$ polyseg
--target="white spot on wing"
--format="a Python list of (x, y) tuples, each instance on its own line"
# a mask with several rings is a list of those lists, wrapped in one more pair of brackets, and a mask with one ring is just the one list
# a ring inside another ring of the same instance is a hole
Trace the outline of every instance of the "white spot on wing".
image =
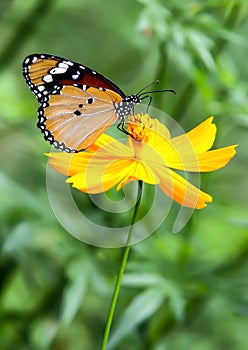
[(40, 91), (43, 91), (45, 89), (44, 85), (41, 85), (36, 88)]
[(59, 66), (57, 67), (64, 68), (68, 69), (68, 64), (65, 62), (61, 62), (57, 65)]
[(69, 61), (64, 61), (62, 62), (68, 65), (73, 66), (75, 64), (73, 62)]
[(78, 79), (79, 75), (80, 77), (80, 73), (78, 70), (77, 73), (73, 75), (72, 74), (72, 78), (75, 80)]
[(42, 123), (46, 120), (45, 119), (42, 115), (39, 119), (40, 123)]
[(68, 68), (67, 64), (66, 67), (56, 67), (50, 70), (50, 73), (53, 74), (62, 74), (66, 72)]
[(53, 81), (52, 75), (50, 74), (48, 74), (44, 76), (43, 79), (44, 81), (48, 83)]

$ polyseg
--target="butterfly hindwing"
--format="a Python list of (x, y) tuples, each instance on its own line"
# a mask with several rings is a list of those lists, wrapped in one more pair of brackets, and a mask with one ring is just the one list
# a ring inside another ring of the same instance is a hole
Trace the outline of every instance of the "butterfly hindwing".
[(44, 98), (38, 111), (39, 117), (38, 126), (41, 130), (45, 139), (49, 142), (56, 148), (69, 152), (76, 152), (85, 149), (90, 146), (99, 135), (105, 131), (108, 127), (114, 123), (117, 118), (113, 105), (113, 101), (120, 102), (121, 100), (119, 95), (110, 90), (77, 85), (65, 85), (55, 89), (48, 95)]

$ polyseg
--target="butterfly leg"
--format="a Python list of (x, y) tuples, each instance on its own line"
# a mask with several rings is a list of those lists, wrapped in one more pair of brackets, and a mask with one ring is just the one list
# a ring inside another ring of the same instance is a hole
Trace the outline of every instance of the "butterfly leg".
[(124, 118), (121, 118), (121, 120), (119, 124), (117, 126), (118, 130), (119, 130), (125, 134), (131, 137), (135, 140), (136, 140), (134, 136), (125, 129), (124, 124), (125, 126)]
[(129, 132), (125, 129), (124, 124), (125, 126), (124, 118), (121, 118), (121, 119), (118, 125), (117, 124), (117, 129), (129, 136), (131, 136)]
[(152, 97), (150, 95), (146, 95), (142, 97), (142, 100), (148, 98), (149, 100), (147, 105), (146, 112), (147, 114), (149, 112), (149, 108), (150, 106), (152, 101)]

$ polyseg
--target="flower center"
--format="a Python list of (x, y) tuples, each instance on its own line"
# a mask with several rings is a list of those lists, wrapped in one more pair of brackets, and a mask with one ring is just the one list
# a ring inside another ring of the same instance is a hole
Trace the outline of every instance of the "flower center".
[(148, 140), (149, 136), (150, 129), (152, 126), (149, 115), (147, 114), (140, 113), (140, 114), (130, 116), (127, 120), (126, 123), (128, 133), (136, 140), (138, 141), (142, 141), (146, 142)]

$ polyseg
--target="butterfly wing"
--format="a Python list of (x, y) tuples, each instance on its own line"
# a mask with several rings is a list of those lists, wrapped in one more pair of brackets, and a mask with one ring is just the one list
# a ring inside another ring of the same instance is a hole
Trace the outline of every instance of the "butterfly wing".
[(48, 95), (44, 98), (38, 111), (39, 117), (38, 126), (41, 130), (45, 139), (58, 149), (69, 152), (76, 152), (85, 149), (91, 145), (108, 127), (114, 123), (117, 118), (116, 112), (113, 103), (117, 103), (121, 101), (121, 96), (110, 90), (77, 85), (78, 86), (65, 85), (55, 89)]
[(117, 118), (116, 110), (114, 104), (121, 102), (125, 95), (115, 84), (105, 77), (89, 68), (79, 64), (57, 56), (41, 54), (27, 56), (23, 63), (23, 75), (29, 87), (36, 97), (40, 104), (38, 111), (39, 120), (37, 125), (41, 130), (45, 139), (49, 142), (56, 148), (69, 152), (77, 152), (90, 146)]
[(94, 87), (99, 87), (111, 90), (117, 93), (123, 98), (126, 96), (116, 85), (107, 78), (91, 69), (78, 63), (53, 55), (39, 54), (33, 54), (26, 57), (23, 63), (23, 74), (26, 81), (31, 90), (37, 97), (38, 101), (42, 101), (45, 96), (52, 91), (55, 86), (79, 84)]

